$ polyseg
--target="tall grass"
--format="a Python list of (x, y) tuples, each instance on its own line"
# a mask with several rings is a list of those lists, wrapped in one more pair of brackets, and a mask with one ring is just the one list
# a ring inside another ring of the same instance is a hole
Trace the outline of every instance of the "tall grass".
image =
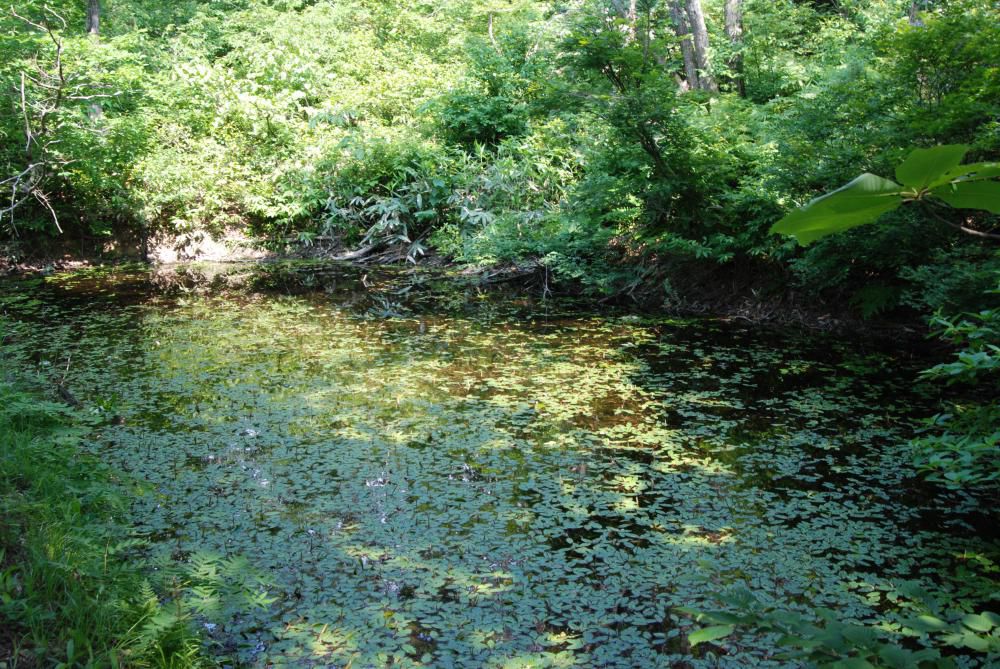
[(7, 361), (0, 357), (0, 667), (168, 667), (180, 669), (205, 665), (197, 638), (186, 616), (164, 615), (169, 607), (161, 603), (145, 578), (136, 555), (140, 543), (130, 536), (124, 521), (126, 508), (122, 482), (96, 459), (81, 452), (80, 443), (86, 431), (81, 417), (63, 404), (45, 398), (47, 389), (41, 384), (32, 384)]

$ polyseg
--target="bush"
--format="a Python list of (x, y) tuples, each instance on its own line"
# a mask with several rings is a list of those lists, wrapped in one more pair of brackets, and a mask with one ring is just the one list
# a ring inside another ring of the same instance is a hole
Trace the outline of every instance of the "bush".
[[(955, 488), (995, 488), (1000, 478), (1000, 396), (997, 392), (997, 379), (1000, 374), (1000, 309), (986, 309), (950, 318), (940, 315), (931, 322), (940, 330), (938, 334), (959, 349), (953, 362), (940, 364), (924, 372), (926, 378), (944, 381), (949, 384), (962, 384), (975, 387), (977, 401), (953, 403), (947, 410), (928, 420), (925, 427), (925, 435), (912, 442), (916, 464), (931, 479)], [(990, 292), (994, 295), (1000, 295), (999, 289)]]
[(324, 219), (316, 232), (318, 236), (337, 236), (346, 241), (378, 246), (403, 244), (407, 247), (406, 256), (412, 261), (425, 253), (427, 239), (434, 229), (446, 223), (452, 215), (452, 181), (464, 172), (460, 167), (463, 157), (442, 146), (405, 133), (387, 133), (387, 136), (368, 137), (351, 134), (342, 142), (337, 153), (327, 158), (328, 173), (322, 164), (317, 170), (328, 195)]

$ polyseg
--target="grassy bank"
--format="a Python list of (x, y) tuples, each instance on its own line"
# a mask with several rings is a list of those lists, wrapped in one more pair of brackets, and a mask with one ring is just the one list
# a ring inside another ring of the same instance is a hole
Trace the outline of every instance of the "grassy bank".
[(199, 642), (186, 618), (168, 613), (145, 578), (135, 552), (139, 545), (123, 522), (126, 508), (122, 481), (95, 459), (82, 453), (79, 445), (86, 432), (85, 419), (62, 403), (46, 398), (51, 389), (27, 378), (6, 358), (0, 358), (0, 668), (29, 667), (192, 667), (206, 664), (199, 659)]

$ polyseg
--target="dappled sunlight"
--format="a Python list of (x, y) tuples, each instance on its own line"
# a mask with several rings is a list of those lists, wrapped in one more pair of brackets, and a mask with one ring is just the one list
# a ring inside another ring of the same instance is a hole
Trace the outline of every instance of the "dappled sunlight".
[[(900, 578), (951, 589), (983, 567), (952, 576), (952, 553), (976, 548), (946, 526), (926, 527), (926, 508), (913, 501), (898, 446), (906, 437), (907, 404), (885, 400), (907, 392), (902, 382), (862, 368), (835, 339), (814, 346), (789, 336), (776, 339), (706, 323), (570, 315), (466, 296), (448, 303), (423, 297), (406, 303), (391, 281), (366, 294), (247, 295), (212, 273), (212, 283), (231, 286), (217, 293), (154, 294), (145, 302), (132, 293), (121, 306), (108, 291), (90, 305), (75, 300), (101, 285), (97, 275), (77, 290), (52, 281), (53, 292), (22, 309), (23, 352), (64, 371), (66, 384), (96, 416), (95, 451), (145, 484), (130, 517), (167, 564), (188, 562), (201, 551), (244, 557), (267, 584), (268, 607), (234, 609), (206, 603), (204, 621), (225, 653), (253, 666), (574, 666), (630, 667), (713, 661), (680, 643), (693, 623), (680, 607), (709, 607), (725, 588), (748, 584), (767, 602), (802, 608), (827, 606), (860, 621), (885, 613)], [(725, 667), (767, 662), (775, 649), (769, 636), (744, 634), (711, 647)], [(405, 317), (373, 312), (387, 290)], [(958, 504), (944, 512), (957, 524), (972, 511)]]

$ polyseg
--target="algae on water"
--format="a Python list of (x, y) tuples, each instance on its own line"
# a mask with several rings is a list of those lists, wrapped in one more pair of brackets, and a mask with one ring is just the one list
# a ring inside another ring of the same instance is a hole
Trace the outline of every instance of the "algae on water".
[(8, 352), (57, 376), (102, 422), (89, 443), (102, 458), (147, 484), (132, 506), (132, 519), (163, 562), (184, 562), (205, 551), (246, 561), (267, 579), (270, 607), (250, 610), (205, 607), (205, 632), (249, 666), (507, 667), (778, 666), (775, 637), (748, 633), (690, 649), (683, 638), (694, 623), (678, 607), (708, 607), (726, 586), (747, 585), (765, 602), (807, 611), (823, 605), (859, 622), (892, 621), (907, 615), (901, 584), (913, 581), (975, 606), (990, 591), (996, 545), (970, 528), (984, 523), (975, 505), (959, 494), (921, 489), (904, 456), (912, 418), (929, 412), (913, 381), (922, 365), (863, 342), (752, 330), (713, 322), (639, 318), (574, 311), (573, 306), (492, 295), (430, 276), (357, 277), (337, 268), (234, 268), (212, 275), (209, 291), (197, 270), (152, 281), (143, 271), (52, 277), (25, 299), (8, 285), (0, 299), (10, 322)]

